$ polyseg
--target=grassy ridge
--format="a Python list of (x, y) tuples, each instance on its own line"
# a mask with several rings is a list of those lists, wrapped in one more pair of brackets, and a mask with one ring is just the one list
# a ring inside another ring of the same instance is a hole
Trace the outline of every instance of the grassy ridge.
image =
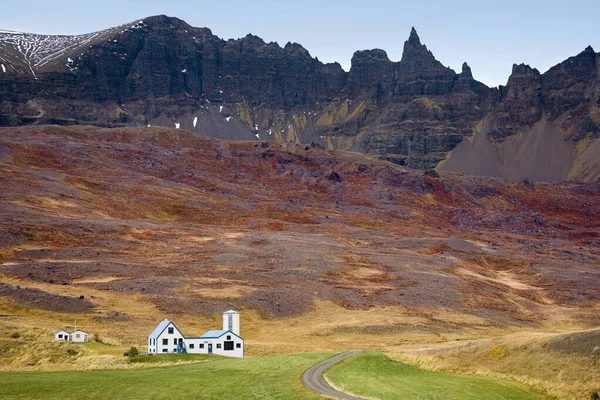
[(460, 400), (499, 399), (529, 400), (545, 398), (540, 395), (523, 389), (486, 378), (457, 376), (431, 372), (391, 360), (382, 354), (372, 353), (363, 353), (345, 360), (327, 370), (325, 374), (326, 379), (341, 389), (362, 396), (386, 399), (400, 399), (404, 400), (415, 399), (423, 400), (428, 399)]
[(251, 358), (238, 360), (213, 357), (197, 364), (160, 368), (112, 371), (96, 371), (29, 373), (0, 373), (0, 398), (6, 399), (166, 399), (188, 398), (201, 399), (318, 399), (319, 397), (301, 385), (300, 378), (304, 370), (330, 356), (330, 353), (309, 353), (305, 354)]

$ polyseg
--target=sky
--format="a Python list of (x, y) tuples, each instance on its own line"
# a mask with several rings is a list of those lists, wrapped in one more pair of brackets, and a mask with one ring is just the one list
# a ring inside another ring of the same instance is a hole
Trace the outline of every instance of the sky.
[(185, 0), (171, 1), (141, 0), (127, 1), (103, 0), (98, 1), (30, 0), (12, 3), (0, 12), (0, 29), (47, 34), (82, 34), (104, 29), (154, 15), (163, 14), (179, 18), (193, 26), (210, 28), (214, 34), (224, 39), (244, 37), (248, 32), (261, 37), (268, 42), (274, 41), (283, 46), (289, 41), (299, 43), (322, 62), (338, 62), (348, 71), (354, 51), (377, 48), (386, 50), (391, 61), (401, 60), (404, 41), (408, 38), (411, 27), (415, 27), (421, 39), (441, 63), (460, 73), (463, 62), (468, 62), (476, 79), (490, 86), (506, 85), (514, 63), (525, 63), (543, 72), (562, 61), (581, 52), (589, 45), (600, 53), (600, 0), (541, 1), (535, 0), (459, 1), (455, 2), (422, 0), (407, 2), (388, 0), (361, 0), (247, 1), (231, 0), (223, 1)]

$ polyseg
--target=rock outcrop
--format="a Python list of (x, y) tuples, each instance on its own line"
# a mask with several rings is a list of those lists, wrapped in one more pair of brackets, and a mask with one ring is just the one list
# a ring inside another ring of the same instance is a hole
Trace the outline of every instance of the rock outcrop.
[[(195, 28), (176, 18), (157, 16), (88, 35), (72, 36), (50, 36), (1, 32), (0, 40), (0, 125), (51, 124), (89, 124), (108, 127), (125, 126), (173, 126), (217, 137), (232, 139), (261, 139), (319, 144), (331, 149), (354, 150), (376, 155), (399, 164), (424, 169), (439, 167), (451, 157), (453, 149), (478, 132), (485, 120), (486, 132), (479, 132), (496, 147), (519, 133), (527, 132), (543, 120), (562, 132), (565, 139), (577, 154), (583, 154), (599, 135), (599, 111), (598, 56), (591, 47), (542, 74), (527, 65), (515, 65), (506, 87), (490, 88), (474, 79), (471, 69), (466, 62), (459, 74), (440, 63), (412, 28), (400, 62), (392, 62), (385, 51), (379, 49), (358, 51), (353, 55), (351, 71), (345, 72), (338, 63), (323, 64), (298, 43), (266, 43), (254, 34), (235, 40), (221, 40), (206, 28)], [(460, 164), (453, 161), (443, 164), (461, 172)]]

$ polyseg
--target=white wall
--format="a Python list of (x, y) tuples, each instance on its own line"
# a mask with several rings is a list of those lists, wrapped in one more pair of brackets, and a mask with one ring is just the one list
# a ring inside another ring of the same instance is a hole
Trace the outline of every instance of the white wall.
[(78, 330), (71, 333), (70, 338), (71, 341), (74, 342), (88, 342), (88, 335), (86, 332)]
[(54, 334), (54, 338), (55, 340), (68, 341), (69, 339), (69, 333), (65, 331), (59, 331)]

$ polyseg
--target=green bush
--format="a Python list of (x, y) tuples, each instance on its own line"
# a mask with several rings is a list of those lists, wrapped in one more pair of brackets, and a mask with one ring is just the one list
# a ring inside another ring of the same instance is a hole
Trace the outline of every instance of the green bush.
[(591, 400), (600, 400), (600, 394), (597, 392), (593, 392), (591, 395)]
[(130, 357), (135, 357), (139, 355), (139, 349), (138, 351), (137, 347), (131, 347), (127, 353), (126, 354)]

